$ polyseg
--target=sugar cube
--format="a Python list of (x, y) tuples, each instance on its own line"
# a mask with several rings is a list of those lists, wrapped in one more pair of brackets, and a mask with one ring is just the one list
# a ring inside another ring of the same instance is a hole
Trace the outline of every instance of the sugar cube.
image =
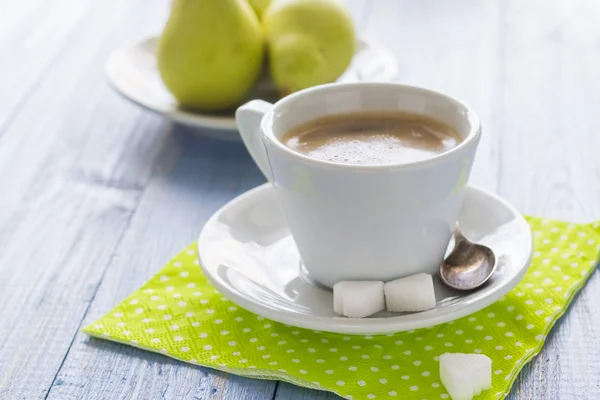
[(335, 284), (333, 288), (334, 300), (334, 311), (338, 314), (353, 318), (362, 318), (376, 313), (384, 309), (385, 305), (383, 288), (384, 284), (380, 281), (344, 281)]
[(349, 283), (347, 282), (338, 282), (338, 283), (334, 285), (333, 290), (334, 308), (334, 312), (339, 315), (343, 315), (343, 294), (345, 291), (346, 283)]
[(486, 390), (491, 388), (492, 378), (492, 362), (490, 358), (482, 354), (446, 353), (441, 355), (439, 359), (440, 371), (440, 378), (450, 397), (454, 400), (470, 400), (475, 396), (481, 393), (482, 390)]
[(431, 275), (424, 273), (420, 273), (414, 275), (394, 280), (386, 283), (384, 288), (387, 310), (393, 312), (410, 312), (423, 311), (435, 308), (436, 304), (433, 282)]

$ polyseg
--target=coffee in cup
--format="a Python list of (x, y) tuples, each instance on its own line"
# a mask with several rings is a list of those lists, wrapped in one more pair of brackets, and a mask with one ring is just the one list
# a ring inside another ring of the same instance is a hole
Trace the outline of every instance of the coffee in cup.
[(288, 131), (282, 139), (282, 143), (289, 148), (306, 156), (324, 161), (346, 164), (365, 165), (387, 165), (424, 160), (445, 152), (457, 146), (461, 141), (459, 135), (445, 124), (427, 116), (397, 111), (399, 112), (362, 112), (325, 116), (303, 124)]

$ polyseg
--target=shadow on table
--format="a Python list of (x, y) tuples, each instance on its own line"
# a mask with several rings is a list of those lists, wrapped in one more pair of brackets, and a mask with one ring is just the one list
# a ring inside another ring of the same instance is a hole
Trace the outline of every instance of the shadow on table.
[[(220, 131), (209, 131), (201, 132), (196, 129), (180, 125), (173, 125), (166, 143), (160, 155), (157, 167), (164, 173), (170, 184), (183, 191), (190, 190), (208, 192), (212, 194), (233, 197), (265, 182), (265, 178), (254, 163), (245, 147), (241, 141), (217, 139)], [(224, 135), (232, 135), (228, 133)]]

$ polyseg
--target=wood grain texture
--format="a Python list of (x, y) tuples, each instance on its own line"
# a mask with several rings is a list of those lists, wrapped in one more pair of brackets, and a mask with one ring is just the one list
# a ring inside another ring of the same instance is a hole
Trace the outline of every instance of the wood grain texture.
[[(265, 181), (241, 145), (203, 138), (186, 128), (172, 125), (123, 101), (108, 87), (103, 72), (103, 61), (116, 47), (159, 30), (167, 14), (168, 2), (141, 0), (107, 2), (98, 0), (0, 1), (0, 54), (12, 54), (0, 61), (0, 367), (0, 399), (333, 399), (337, 396), (287, 384), (243, 378), (170, 360), (166, 357), (81, 335), (78, 328), (105, 313), (154, 274), (165, 262), (196, 237), (207, 218), (228, 200)], [(527, 213), (583, 221), (600, 218), (600, 163), (597, 156), (600, 95), (600, 4), (594, 0), (552, 1), (405, 0), (347, 0), (360, 33), (381, 41), (395, 53), (400, 63), (399, 81), (438, 89), (466, 101), (477, 110), (484, 124), (484, 134), (471, 181), (501, 194)], [(522, 373), (509, 399), (600, 399), (600, 276), (595, 273), (550, 337), (541, 354)]]
[[(134, 18), (135, 4), (124, 2), (116, 6), (97, 2), (52, 66), (44, 71), (44, 78), (31, 96), (23, 103), (0, 139), (0, 184), (2, 191), (0, 202), (0, 280), (3, 288), (0, 295), (3, 322), (0, 329), (0, 398), (44, 398), (64, 358), (103, 273), (102, 267), (110, 260), (135, 208), (142, 188), (149, 178), (156, 152), (167, 133), (146, 137), (145, 121), (137, 121), (142, 112), (132, 107), (124, 107), (106, 85), (102, 71), (102, 62), (110, 50), (126, 36), (127, 23), (143, 23), (141, 16)], [(122, 27), (107, 35), (106, 24)], [(54, 20), (55, 25), (61, 23), (59, 12)], [(153, 18), (148, 11), (143, 18)], [(90, 40), (94, 45), (94, 51), (90, 51)]]
[[(500, 161), (499, 193), (526, 213), (579, 221), (600, 220), (600, 164), (597, 151), (600, 147), (600, 136), (596, 133), (600, 120), (600, 75), (600, 42), (599, 37), (600, 3), (592, 1), (514, 1), (507, 2), (502, 16), (503, 48), (502, 76), (497, 93), (502, 133), (499, 144), (502, 150)], [(600, 277), (597, 271), (554, 329), (539, 356), (523, 371), (513, 389), (510, 399), (600, 399), (600, 308)]]
[(65, 47), (79, 23), (92, 4), (92, 0), (59, 0), (50, 2), (41, 0), (30, 0), (22, 2), (6, 1), (0, 2), (0, 52), (3, 56), (0, 65), (0, 136), (2, 136), (2, 128), (7, 125), (22, 104), (43, 80), (43, 72), (57, 60), (58, 55)]
[[(101, 316), (132, 291), (140, 286), (185, 245), (196, 239), (201, 226), (224, 202), (265, 181), (241, 145), (222, 142), (196, 136), (185, 128), (177, 128), (172, 131), (158, 160), (154, 178), (145, 190), (125, 236), (109, 266), (84, 323), (88, 323)], [(158, 398), (216, 398), (270, 398), (275, 388), (275, 382), (251, 380), (220, 373), (210, 373), (207, 369), (191, 367), (182, 363), (171, 361), (163, 356), (99, 340), (88, 340), (86, 335), (78, 334), (50, 392), (49, 398), (93, 398), (102, 392), (102, 398), (120, 399), (139, 398), (153, 399)]]

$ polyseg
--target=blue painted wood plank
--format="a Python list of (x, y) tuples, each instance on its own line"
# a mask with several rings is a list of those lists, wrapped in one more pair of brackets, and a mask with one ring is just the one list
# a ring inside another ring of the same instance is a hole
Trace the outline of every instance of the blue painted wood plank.
[[(589, 221), (600, 219), (600, 194), (597, 183), (600, 170), (600, 159), (596, 151), (600, 146), (600, 137), (595, 132), (600, 119), (597, 106), (600, 102), (600, 80), (597, 73), (600, 62), (597, 37), (599, 32), (600, 2), (578, 0), (567, 3), (558, 1), (505, 2), (501, 17), (503, 41), (501, 75), (497, 93), (498, 131), (499, 145), (503, 150), (499, 161), (501, 175), (497, 191), (524, 212), (577, 221)], [(597, 270), (548, 338), (541, 353), (524, 370), (511, 392), (510, 399), (600, 399), (600, 343), (597, 339), (600, 334), (600, 275)]]
[[(108, 311), (123, 298), (142, 284), (183, 247), (195, 240), (204, 222), (226, 201), (265, 181), (241, 144), (223, 142), (197, 136), (191, 129), (174, 126), (157, 160), (154, 178), (143, 193), (137, 210), (107, 270), (84, 323), (88, 323)], [(152, 355), (140, 350), (96, 340), (89, 341), (85, 335), (78, 334), (49, 394), (50, 399), (77, 398), (178, 398), (227, 398), (271, 399), (277, 382), (246, 379), (172, 361), (161, 355)]]
[(298, 387), (288, 383), (282, 382), (278, 385), (276, 394), (274, 400), (285, 400), (289, 399), (300, 400), (338, 400), (342, 398), (330, 392), (320, 391), (304, 388)]
[[(0, 75), (2, 88), (26, 88), (29, 82), (13, 82), (18, 77), (36, 82), (26, 101), (21, 101), (19, 91), (15, 92), (16, 103), (1, 103), (10, 118), (3, 121), (0, 138), (0, 309), (0, 399), (44, 398), (47, 393), (80, 325), (104, 270), (133, 214), (141, 191), (150, 178), (154, 158), (166, 135), (164, 127), (149, 137), (144, 130), (144, 121), (137, 121), (143, 111), (114, 102), (119, 98), (107, 87), (102, 68), (103, 60), (115, 45), (132, 34), (130, 23), (143, 23), (142, 16), (135, 17), (136, 5), (128, 2), (111, 5), (96, 1), (86, 13), (85, 7), (58, 0), (52, 7), (75, 8), (59, 10), (37, 4), (24, 20), (32, 31), (27, 35), (19, 28), (13, 37), (1, 37), (0, 47), (7, 48), (4, 40), (15, 40), (23, 48), (10, 57), (25, 57), (19, 74)], [(34, 72), (36, 50), (43, 75), (39, 80)], [(45, 44), (58, 53), (48, 65), (49, 49), (40, 48)], [(14, 65), (4, 56), (0, 69)], [(143, 18), (150, 20), (153, 14), (149, 10)], [(106, 31), (107, 24), (121, 27)], [(49, 33), (53, 24), (62, 25)], [(82, 20), (73, 25), (80, 12)], [(9, 18), (2, 10), (2, 20)], [(9, 94), (2, 91), (2, 101)]]
[(92, 6), (93, 0), (59, 0), (51, 2), (40, 0), (30, 0), (23, 2), (4, 1), (0, 6), (0, 54), (2, 54), (0, 65), (0, 138), (3, 132), (2, 128), (7, 126), (23, 104), (43, 79), (45, 71), (55, 62), (88, 10)]

